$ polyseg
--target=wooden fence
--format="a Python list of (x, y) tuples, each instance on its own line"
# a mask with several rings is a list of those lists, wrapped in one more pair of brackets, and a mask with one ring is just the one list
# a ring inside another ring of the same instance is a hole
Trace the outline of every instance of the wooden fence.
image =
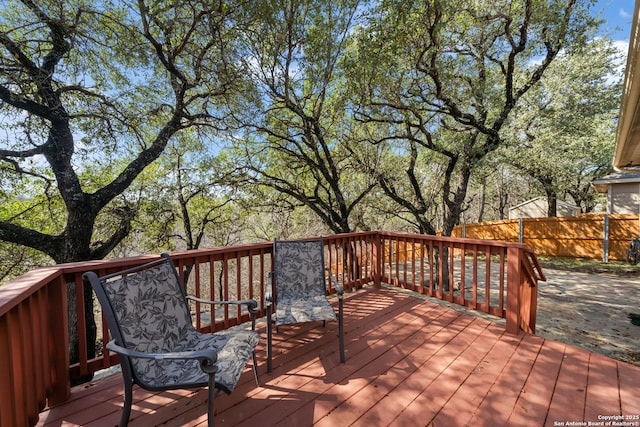
[(622, 214), (612, 215), (591, 213), (573, 217), (537, 218), (526, 218), (507, 220), (503, 220), (457, 226), (452, 233), (452, 237), (463, 237), (475, 239), (494, 240), (524, 243), (538, 255), (543, 256), (575, 258), (609, 261), (625, 261), (627, 249), (631, 240), (640, 237), (640, 218), (638, 214)]

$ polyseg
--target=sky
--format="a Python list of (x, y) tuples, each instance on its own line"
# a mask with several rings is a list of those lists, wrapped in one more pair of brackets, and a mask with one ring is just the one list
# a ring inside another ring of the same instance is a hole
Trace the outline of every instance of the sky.
[(613, 40), (624, 42), (628, 45), (634, 9), (634, 0), (598, 0), (593, 9), (596, 12), (602, 11), (601, 17), (607, 21), (603, 26), (603, 32), (611, 36)]
[(606, 21), (601, 27), (601, 33), (611, 38), (614, 45), (620, 53), (620, 62), (617, 66), (619, 77), (623, 78), (626, 66), (626, 60), (628, 53), (631, 28), (635, 4), (633, 0), (598, 0), (592, 10), (595, 13), (601, 13), (600, 17)]

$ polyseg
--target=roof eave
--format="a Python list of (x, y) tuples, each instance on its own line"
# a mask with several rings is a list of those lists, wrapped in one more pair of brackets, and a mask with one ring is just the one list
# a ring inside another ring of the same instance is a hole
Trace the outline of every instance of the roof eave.
[(640, 72), (640, 29), (638, 25), (640, 2), (636, 1), (630, 39), (621, 104), (616, 137), (616, 145), (613, 160), (613, 165), (616, 170), (640, 172), (640, 76), (636, 75)]

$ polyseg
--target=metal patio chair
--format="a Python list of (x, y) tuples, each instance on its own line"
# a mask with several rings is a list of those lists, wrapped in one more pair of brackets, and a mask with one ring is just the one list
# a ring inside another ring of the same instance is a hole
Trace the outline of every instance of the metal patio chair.
[[(267, 371), (272, 373), (272, 345), (273, 323), (277, 327), (288, 324), (293, 324), (314, 321), (338, 320), (340, 362), (345, 363), (343, 315), (343, 289), (331, 272), (324, 264), (324, 249), (323, 242), (321, 238), (309, 240), (274, 241), (273, 250), (273, 271), (269, 273), (266, 299), (267, 319)], [(337, 292), (338, 298), (338, 317), (326, 296), (326, 286), (327, 274)], [(272, 304), (275, 305), (275, 320), (272, 316)]]
[[(163, 390), (208, 387), (208, 422), (211, 427), (214, 423), (214, 397), (220, 389), (230, 395), (249, 359), (253, 357), (253, 370), (257, 384), (258, 380), (255, 351), (260, 336), (254, 331), (258, 303), (253, 300), (218, 302), (202, 300), (186, 296), (171, 258), (165, 253), (160, 259), (143, 265), (101, 277), (90, 271), (82, 276), (91, 283), (105, 314), (112, 340), (106, 347), (119, 355), (124, 383), (124, 404), (119, 426), (127, 426), (131, 411), (133, 384), (148, 390)], [(236, 328), (212, 333), (201, 333), (194, 328), (187, 299), (214, 304), (245, 304), (252, 318), (252, 330)]]

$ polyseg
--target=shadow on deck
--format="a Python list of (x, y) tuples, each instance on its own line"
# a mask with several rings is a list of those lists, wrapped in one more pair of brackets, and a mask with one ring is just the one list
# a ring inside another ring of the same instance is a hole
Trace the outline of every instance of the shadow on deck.
[[(274, 337), (274, 373), (266, 374), (264, 340), (258, 350), (262, 386), (257, 388), (248, 367), (233, 394), (216, 397), (216, 424), (230, 426), (350, 426), (406, 426), (561, 425), (568, 422), (604, 422), (614, 420), (640, 424), (639, 367), (529, 334), (512, 335), (505, 332), (504, 324), (457, 310), (421, 297), (392, 289), (366, 289), (345, 296), (345, 332), (347, 364), (339, 365), (338, 357), (337, 323), (327, 323), (326, 330), (320, 323), (283, 327)], [(121, 376), (117, 374), (73, 389), (69, 401), (40, 413), (39, 426), (97, 425), (117, 425), (122, 403)], [(185, 390), (153, 393), (135, 387), (130, 426), (166, 425), (170, 426), (206, 424), (206, 394), (204, 390)], [(258, 329), (264, 335), (264, 322)]]

